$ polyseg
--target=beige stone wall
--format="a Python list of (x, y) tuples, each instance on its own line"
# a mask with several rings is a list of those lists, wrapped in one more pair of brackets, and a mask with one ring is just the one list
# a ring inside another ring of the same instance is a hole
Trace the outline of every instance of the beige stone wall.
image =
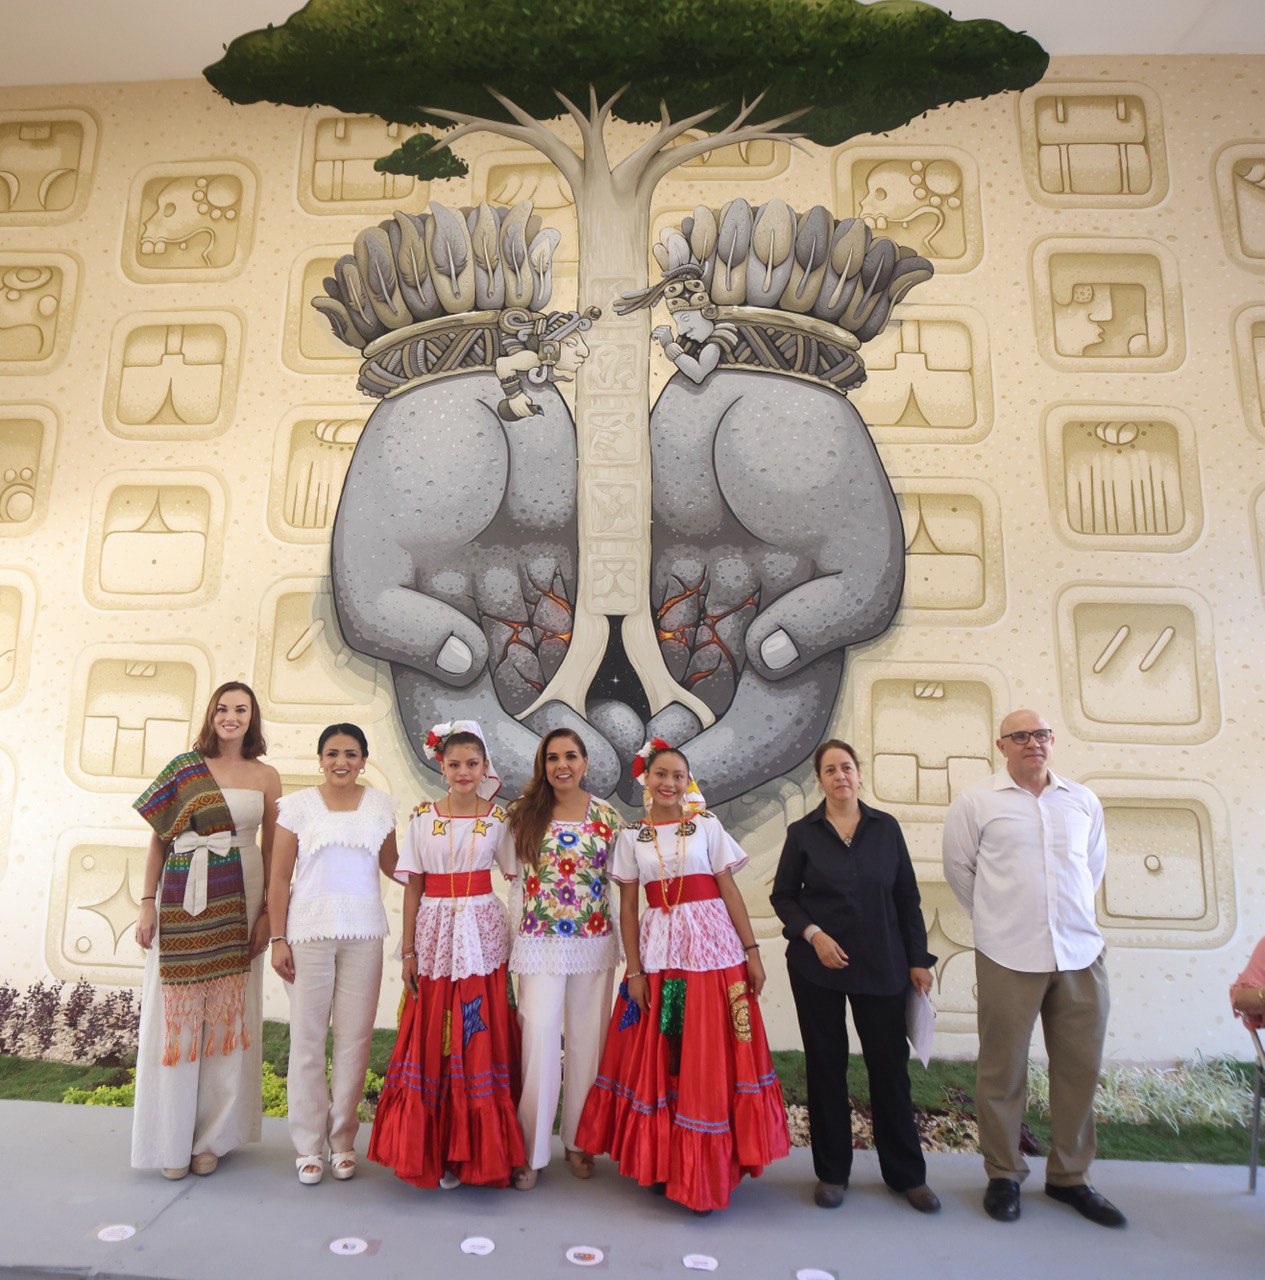
[[(1265, 627), (1265, 146), (1261, 120), (1265, 59), (1059, 59), (1029, 92), (934, 112), (896, 133), (833, 149), (754, 146), (683, 166), (659, 188), (655, 230), (737, 194), (887, 220), (884, 233), (932, 258), (938, 272), (867, 352), (870, 380), (855, 399), (873, 430), (906, 515), (908, 584), (896, 626), (852, 655), (837, 725), (861, 750), (870, 800), (900, 816), (917, 859), (939, 965), (940, 1052), (970, 1052), (973, 1024), (971, 930), (938, 874), (939, 825), (955, 789), (996, 767), (995, 722), (1010, 705), (1043, 707), (1059, 732), (1055, 766), (1095, 787), (1105, 802), (1111, 857), (1099, 908), (1115, 991), (1110, 1053), (1123, 1059), (1241, 1050), (1224, 988), (1265, 925), (1261, 637)], [(178, 748), (217, 681), (244, 676), (261, 696), (273, 761), (290, 787), (313, 782), (316, 731), (334, 717), (359, 720), (372, 738), (372, 780), (408, 803), (432, 791), (398, 732), (387, 671), (342, 647), (328, 591), (328, 531), (353, 445), (372, 406), (354, 391), (356, 364), (305, 302), (360, 228), (400, 207), (530, 199), (565, 234), (556, 264), (559, 302), (575, 296), (575, 237), (564, 185), (532, 154), (474, 140), (468, 178), (430, 185), (372, 173), (397, 131), (333, 112), (229, 107), (200, 82), (0, 90), (0, 975), (23, 985), (44, 974), (132, 985), (141, 963), (132, 937), (145, 837), (128, 801)], [(765, 894), (785, 823), (816, 801), (810, 771), (801, 768), (726, 809), (754, 856), (744, 883), (774, 977), (766, 1001), (775, 1043), (798, 1041)], [(268, 981), (268, 1012), (285, 1016), (280, 982)], [(619, 125), (617, 155), (645, 132)]]

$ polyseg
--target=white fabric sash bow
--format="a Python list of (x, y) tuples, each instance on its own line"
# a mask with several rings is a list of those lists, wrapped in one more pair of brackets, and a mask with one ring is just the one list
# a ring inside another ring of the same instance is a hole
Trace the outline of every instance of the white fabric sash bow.
[(187, 829), (174, 841), (173, 852), (180, 854), (192, 854), (186, 881), (183, 908), (188, 915), (196, 917), (204, 911), (207, 903), (207, 883), (209, 860), (211, 856), (222, 859), (230, 853), (235, 837), (234, 832), (222, 832), (206, 835)]

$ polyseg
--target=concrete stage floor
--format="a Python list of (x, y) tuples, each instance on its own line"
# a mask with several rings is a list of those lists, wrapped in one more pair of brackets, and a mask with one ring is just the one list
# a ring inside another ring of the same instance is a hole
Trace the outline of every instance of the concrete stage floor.
[[(1109, 1277), (1191, 1280), (1261, 1275), (1265, 1243), (1265, 1177), (1258, 1197), (1248, 1196), (1244, 1168), (1102, 1161), (1095, 1169), (1096, 1185), (1130, 1216), (1122, 1232), (1097, 1227), (1041, 1194), (1043, 1162), (1035, 1161), (1018, 1224), (994, 1224), (982, 1212), (983, 1173), (977, 1156), (930, 1155), (929, 1180), (945, 1204), (940, 1216), (920, 1216), (882, 1187), (873, 1152), (858, 1152), (849, 1196), (838, 1211), (813, 1206), (811, 1156), (803, 1149), (737, 1190), (730, 1209), (703, 1220), (630, 1184), (604, 1159), (589, 1183), (577, 1182), (560, 1163), (550, 1167), (533, 1191), (416, 1191), (363, 1159), (353, 1181), (297, 1184), (285, 1120), (265, 1119), (263, 1143), (226, 1156), (214, 1176), (173, 1182), (128, 1168), (131, 1111), (3, 1101), (0, 1105), (4, 1178), (0, 1199), (0, 1276), (159, 1276), (169, 1280), (292, 1280), (399, 1278), (403, 1280), (562, 1280), (585, 1269), (615, 1277), (695, 1276), (682, 1260), (693, 1253), (715, 1258), (717, 1275), (735, 1280), (792, 1280), (800, 1269), (817, 1268), (810, 1280), (901, 1279), (1097, 1280)], [(567, 1248), (598, 1245), (606, 1259), (590, 1269), (566, 1261)], [(461, 1253), (461, 1242), (472, 1235), (491, 1238), (496, 1249), (483, 1257)], [(368, 1242), (364, 1254), (339, 1257), (328, 1246), (344, 1236)], [(103, 1242), (97, 1232), (117, 1223), (136, 1229), (125, 1241)]]

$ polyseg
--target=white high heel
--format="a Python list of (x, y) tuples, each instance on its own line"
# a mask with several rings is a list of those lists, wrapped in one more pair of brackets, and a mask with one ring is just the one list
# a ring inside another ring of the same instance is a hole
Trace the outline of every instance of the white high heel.
[(323, 1157), (320, 1154), (296, 1157), (296, 1168), (299, 1182), (304, 1185), (315, 1185), (321, 1182), (323, 1174)]
[(347, 1180), (353, 1177), (356, 1171), (356, 1154), (354, 1150), (339, 1152), (330, 1152), (330, 1167), (333, 1177), (337, 1180)]

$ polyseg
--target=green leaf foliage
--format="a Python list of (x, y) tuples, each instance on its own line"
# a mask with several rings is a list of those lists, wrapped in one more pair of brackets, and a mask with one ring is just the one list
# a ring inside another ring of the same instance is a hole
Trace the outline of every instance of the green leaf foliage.
[(375, 161), (374, 167), (377, 171), (411, 176), (425, 180), (436, 180), (464, 176), (468, 171), (468, 166), (457, 157), (448, 147), (440, 145), (431, 134), (410, 135), (397, 150)]
[(590, 83), (602, 99), (628, 83), (616, 113), (628, 122), (658, 122), (662, 99), (675, 120), (708, 108), (736, 107), (766, 90), (757, 118), (765, 119), (805, 107), (814, 108), (795, 126), (820, 145), (835, 145), (861, 133), (891, 130), (936, 106), (1026, 87), (1043, 75), (1049, 58), (1035, 39), (990, 20), (960, 21), (919, 0), (682, 0), (319, 0), (313, 0), (281, 25), (239, 36), (204, 74), (217, 91), (236, 103), (270, 102), (307, 107), (320, 104), (405, 124), (448, 125), (425, 109), (440, 108), (503, 120), (505, 113), (483, 86), (492, 86), (540, 119), (559, 115), (558, 89), (586, 109)]

